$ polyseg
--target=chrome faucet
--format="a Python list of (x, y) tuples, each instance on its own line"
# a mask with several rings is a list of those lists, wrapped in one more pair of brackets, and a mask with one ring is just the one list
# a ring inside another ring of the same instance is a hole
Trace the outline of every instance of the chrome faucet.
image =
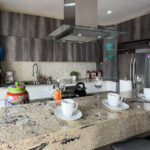
[(34, 78), (35, 76), (34, 81), (35, 79), (34, 84), (37, 84), (38, 80), (38, 66), (39, 65), (35, 64), (33, 66), (33, 76)]

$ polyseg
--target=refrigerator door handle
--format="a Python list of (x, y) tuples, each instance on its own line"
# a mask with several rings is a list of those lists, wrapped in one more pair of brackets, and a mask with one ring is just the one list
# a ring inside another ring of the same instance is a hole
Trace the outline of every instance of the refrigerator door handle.
[(135, 88), (136, 76), (136, 58), (134, 58), (133, 63), (133, 80), (134, 90)]
[(132, 76), (133, 78), (132, 73), (132, 69), (133, 65), (132, 67), (133, 63), (133, 53), (132, 56), (130, 60), (130, 79), (132, 82)]

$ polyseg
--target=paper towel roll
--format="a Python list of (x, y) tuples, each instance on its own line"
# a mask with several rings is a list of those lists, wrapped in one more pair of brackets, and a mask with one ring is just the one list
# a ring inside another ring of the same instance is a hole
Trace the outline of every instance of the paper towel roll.
[(132, 91), (132, 81), (130, 80), (120, 80), (120, 92), (123, 92)]
[(120, 96), (124, 98), (132, 98), (132, 96), (133, 92), (131, 91), (128, 91), (124, 92), (120, 92)]

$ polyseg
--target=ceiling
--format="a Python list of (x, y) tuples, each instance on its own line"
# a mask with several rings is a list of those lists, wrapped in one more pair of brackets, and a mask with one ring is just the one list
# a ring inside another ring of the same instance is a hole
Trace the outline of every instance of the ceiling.
[[(109, 25), (119, 23), (142, 15), (150, 12), (150, 0), (98, 0), (98, 24), (101, 25)], [(36, 15), (52, 17), (56, 18), (63, 19), (63, 13), (64, 9), (63, 8), (63, 4), (64, 0), (31, 0), (27, 2), (27, 0), (0, 0), (0, 9), (5, 10), (13, 11), (18, 12), (26, 13)], [(109, 14), (108, 16), (107, 12), (108, 10), (112, 10), (112, 14)]]

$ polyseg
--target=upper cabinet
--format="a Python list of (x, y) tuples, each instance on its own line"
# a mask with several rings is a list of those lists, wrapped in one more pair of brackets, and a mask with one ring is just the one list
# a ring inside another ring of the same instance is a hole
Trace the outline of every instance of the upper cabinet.
[(0, 11), (0, 35), (9, 36), (22, 36), (22, 14), (18, 13), (14, 13), (5, 11)]
[(150, 39), (150, 14), (149, 14), (142, 16), (122, 23), (121, 23), (117, 25), (117, 29), (120, 31), (123, 31), (127, 33), (124, 34), (119, 36), (118, 39), (118, 43), (122, 43), (127, 42), (138, 40)]
[(51, 18), (36, 16), (32, 15), (22, 14), (22, 36), (24, 37), (37, 38), (41, 38), (45, 39), (48, 34), (53, 31), (57, 28), (62, 25), (63, 21), (61, 20)]
[(57, 28), (63, 24), (63, 20), (37, 16), (25, 14), (10, 12), (4, 11), (0, 11), (0, 45), (3, 49), (4, 53), (4, 61), (57, 61), (61, 62), (65, 61), (74, 62), (101, 62), (103, 58), (103, 50), (102, 45), (103, 45), (102, 41), (93, 42), (89, 43), (81, 43), (67, 42), (63, 42), (47, 40), (45, 39), (49, 33), (53, 31)]
[(63, 22), (62, 20), (50, 18), (37, 16), (25, 14), (11, 12), (5, 11), (0, 11), (0, 35), (7, 36), (16, 36), (32, 38), (40, 38), (45, 39), (46, 36), (51, 32), (60, 26)]

